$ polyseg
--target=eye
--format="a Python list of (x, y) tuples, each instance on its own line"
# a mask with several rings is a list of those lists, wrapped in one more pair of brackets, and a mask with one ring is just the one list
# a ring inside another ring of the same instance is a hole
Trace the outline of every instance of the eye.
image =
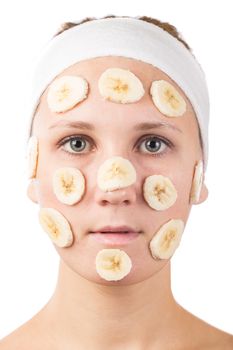
[[(87, 151), (90, 151), (92, 147), (90, 146), (90, 142), (88, 141), (86, 137), (80, 136), (71, 136), (63, 140), (62, 141), (60, 144), (64, 150), (69, 153), (78, 154), (82, 155), (84, 149), (88, 148)], [(89, 147), (86, 146), (89, 145)], [(81, 151), (82, 153), (80, 153)]]
[[(155, 155), (160, 155), (166, 152), (167, 147), (171, 147), (170, 143), (167, 139), (166, 141), (156, 136), (151, 136), (144, 139), (140, 142), (140, 146), (145, 144), (145, 148), (151, 153)], [(144, 148), (143, 146), (142, 148)]]

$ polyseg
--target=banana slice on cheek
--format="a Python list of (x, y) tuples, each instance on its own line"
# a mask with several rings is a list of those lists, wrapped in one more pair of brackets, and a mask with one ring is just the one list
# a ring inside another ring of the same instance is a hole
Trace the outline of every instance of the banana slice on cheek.
[(63, 167), (58, 169), (54, 172), (52, 182), (53, 190), (58, 200), (63, 203), (68, 205), (72, 205), (79, 202), (82, 198), (84, 194), (85, 188), (85, 177), (79, 169), (70, 167)]
[(39, 222), (44, 231), (46, 232), (52, 241), (54, 243), (59, 247), (68, 247), (72, 245), (73, 241), (73, 233), (70, 225), (68, 221), (60, 212), (53, 208), (40, 208), (39, 213)]
[(173, 255), (175, 251), (178, 247), (179, 246), (184, 229), (184, 223), (182, 220), (178, 219), (171, 219), (171, 220), (164, 224), (154, 236), (150, 242), (149, 246), (153, 258), (156, 259), (168, 259)]
[(38, 160), (38, 153), (39, 145), (38, 138), (34, 135), (29, 138), (29, 139), (27, 147), (27, 153), (26, 155), (28, 167), (28, 178), (31, 179), (36, 177), (37, 166)]
[(177, 196), (177, 192), (175, 187), (172, 182), (169, 178), (162, 175), (155, 175), (157, 174), (149, 176), (145, 179), (143, 186), (143, 192), (144, 198), (150, 207), (156, 210), (164, 210), (169, 208), (176, 202)]
[(202, 188), (204, 175), (203, 162), (202, 160), (199, 160), (195, 166), (194, 171), (194, 175), (193, 177), (191, 190), (190, 195), (190, 203), (194, 204), (198, 202), (200, 197), (201, 189)]

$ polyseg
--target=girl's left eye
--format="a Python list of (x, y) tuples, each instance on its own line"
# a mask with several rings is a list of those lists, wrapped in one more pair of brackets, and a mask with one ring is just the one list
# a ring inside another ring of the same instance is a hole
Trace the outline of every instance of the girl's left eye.
[(169, 147), (171, 148), (171, 144), (167, 139), (166, 141), (159, 137), (155, 136), (145, 137), (140, 143), (140, 145), (144, 145), (144, 141), (146, 141), (145, 144), (146, 149), (149, 150), (149, 154), (150, 153), (154, 156), (160, 156), (164, 153), (166, 152), (166, 148)]
[[(65, 151), (71, 155), (85, 155), (85, 153), (92, 150), (93, 146), (92, 144), (91, 146), (92, 141), (89, 141), (87, 137), (81, 136), (71, 136), (59, 142), (59, 146), (63, 148)], [(167, 140), (163, 140), (162, 138), (155, 136), (147, 136), (147, 137), (140, 141), (138, 148), (142, 149), (141, 145), (145, 144), (145, 147), (148, 152), (147, 152), (143, 150), (143, 152), (148, 153), (150, 153), (155, 156), (160, 156), (164, 153), (166, 152), (166, 148), (171, 146), (170, 142)], [(86, 145), (89, 145), (87, 151), (86, 149), (83, 153), (83, 150), (87, 148)]]

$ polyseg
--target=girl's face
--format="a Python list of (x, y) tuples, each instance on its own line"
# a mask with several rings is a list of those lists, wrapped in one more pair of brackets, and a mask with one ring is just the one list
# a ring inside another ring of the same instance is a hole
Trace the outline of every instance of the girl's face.
[[(39, 153), (36, 179), (29, 184), (28, 196), (41, 207), (51, 207), (61, 212), (70, 223), (74, 236), (74, 242), (70, 247), (62, 248), (55, 246), (60, 256), (69, 267), (83, 277), (101, 284), (113, 284), (100, 278), (95, 269), (95, 259), (99, 250), (107, 247), (91, 239), (90, 232), (107, 225), (116, 226), (126, 225), (141, 231), (140, 237), (122, 248), (131, 257), (133, 266), (130, 275), (117, 283), (122, 284), (136, 283), (150, 277), (164, 267), (169, 260), (154, 260), (149, 249), (149, 243), (161, 226), (171, 219), (182, 219), (185, 225), (191, 208), (189, 200), (195, 164), (202, 158), (202, 151), (199, 143), (198, 126), (191, 104), (180, 88), (166, 74), (149, 64), (134, 59), (110, 56), (96, 58), (80, 62), (71, 66), (59, 75), (80, 75), (88, 81), (89, 89), (87, 98), (72, 109), (62, 113), (52, 113), (48, 107), (46, 98), (48, 89), (42, 95), (41, 102), (36, 114), (33, 127), (33, 135), (37, 135), (39, 142)], [(138, 102), (125, 104), (111, 102), (102, 98), (98, 89), (98, 78), (109, 67), (116, 67), (130, 70), (142, 81), (145, 91), (144, 95)], [(137, 173), (137, 181), (131, 186), (111, 192), (103, 192), (97, 185), (97, 172), (102, 162), (114, 156), (121, 156), (131, 161)], [(59, 201), (53, 192), (52, 177), (56, 169), (65, 166), (77, 168), (84, 174), (86, 182), (85, 192), (81, 200), (74, 205), (67, 205)], [(186, 101), (187, 109), (183, 116), (170, 118), (164, 115), (156, 108), (149, 92), (152, 81), (163, 79), (173, 84)], [(163, 211), (154, 210), (148, 205), (143, 196), (143, 183), (146, 177), (154, 174), (161, 174), (170, 178), (176, 189), (178, 194), (175, 204)], [(199, 204), (207, 198), (207, 188), (203, 184)], [(77, 138), (79, 148), (71, 148), (70, 136)], [(149, 142), (151, 137), (156, 138), (156, 144)], [(166, 127), (160, 125), (161, 122), (166, 123)], [(144, 123), (149, 123), (151, 127), (146, 127)]]

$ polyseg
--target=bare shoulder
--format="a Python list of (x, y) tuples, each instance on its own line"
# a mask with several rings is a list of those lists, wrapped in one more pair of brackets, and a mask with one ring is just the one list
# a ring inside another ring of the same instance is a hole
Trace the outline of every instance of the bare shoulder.
[(10, 333), (0, 340), (0, 350), (39, 350), (44, 349), (42, 350), (54, 349), (49, 339), (47, 339), (46, 334), (41, 328), (37, 315)]
[(206, 342), (205, 348), (209, 350), (233, 350), (233, 335), (223, 331), (210, 326), (212, 328), (211, 331), (211, 338), (207, 337)]
[(185, 328), (188, 334), (188, 342), (190, 349), (207, 350), (233, 350), (233, 335), (222, 330), (210, 324), (196, 316), (187, 311), (188, 310), (183, 309), (185, 316), (185, 321), (186, 325)]
[(210, 331), (211, 337), (210, 339), (207, 338), (209, 345), (210, 346), (206, 349), (215, 350), (233, 350), (233, 335), (224, 331), (221, 330), (214, 327), (210, 326), (211, 327)]
[(36, 338), (34, 338), (34, 328), (31, 322), (29, 321), (13, 331), (0, 340), (0, 350), (23, 350), (21, 349), (28, 350), (30, 349), (35, 350), (39, 350), (36, 340)]

